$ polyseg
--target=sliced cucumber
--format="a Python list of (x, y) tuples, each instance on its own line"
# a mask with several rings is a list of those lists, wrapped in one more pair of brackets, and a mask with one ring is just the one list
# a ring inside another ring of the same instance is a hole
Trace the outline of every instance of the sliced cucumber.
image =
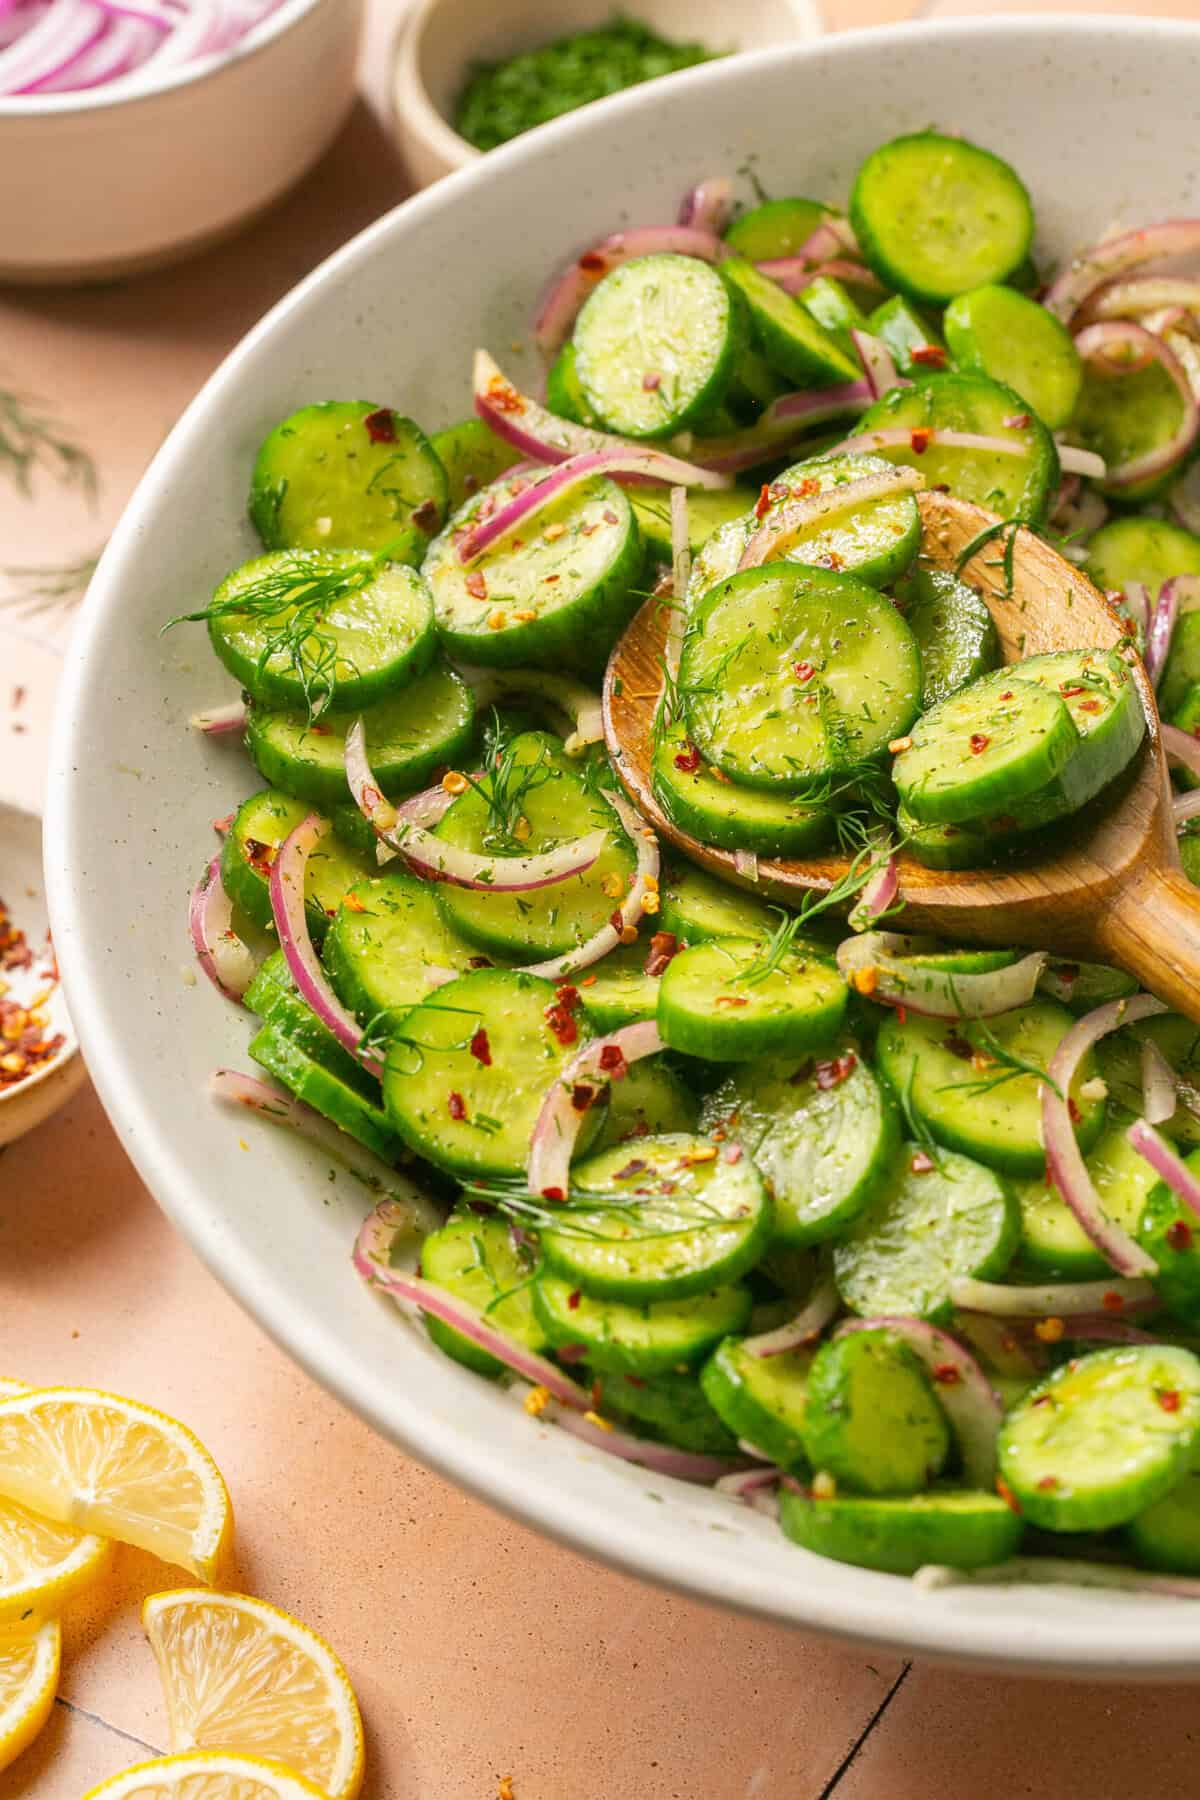
[(744, 339), (743, 313), (736, 296), (716, 268), (696, 258), (672, 254), (655, 254), (629, 260), (615, 268), (596, 285), (578, 314), (573, 337), (578, 378), (587, 403), (601, 423), (617, 433), (636, 438), (664, 436), (692, 424), (723, 404)]
[(1008, 1187), (995, 1172), (966, 1157), (943, 1150), (935, 1161), (915, 1144), (905, 1144), (894, 1164), (890, 1180), (854, 1223), (847, 1237), (834, 1248), (834, 1274), (844, 1303), (861, 1316), (910, 1316), (943, 1321), (950, 1315), (949, 1284), (952, 1278), (969, 1275), (991, 1280), (1003, 1274), (1017, 1246), (1020, 1230), (1018, 1209)]
[(520, 452), (495, 434), (482, 420), (472, 417), (435, 433), (431, 439), (431, 447), (445, 470), (447, 482), (447, 513), (454, 512), (468, 499), (490, 484), (521, 459)]
[(791, 1351), (770, 1357), (758, 1357), (747, 1351), (741, 1339), (731, 1336), (720, 1345), (701, 1371), (700, 1382), (707, 1399), (732, 1434), (742, 1443), (749, 1443), (778, 1466), (795, 1474), (806, 1475), (808, 1468), (803, 1432), (807, 1395), (807, 1376), (812, 1360), (811, 1351)]
[(1019, 394), (1052, 432), (1060, 429), (1070, 422), (1084, 377), (1081, 360), (1069, 333), (1053, 314), (1034, 300), (1005, 285), (989, 284), (956, 296), (944, 315), (945, 340), (958, 366), (1001, 382)]
[(379, 1099), (379, 1084), (358, 1059), (328, 1030), (300, 995), (281, 949), (276, 950), (264, 960), (243, 997), (245, 1006), (267, 1025), (337, 1077), (352, 1089), (377, 1104)]
[(432, 593), (439, 633), (450, 654), (470, 663), (514, 667), (540, 665), (592, 671), (602, 664), (611, 644), (641, 600), (633, 590), (641, 571), (643, 555), (636, 519), (622, 488), (600, 476), (572, 489), (534, 515), (526, 526), (495, 540), (467, 569), (458, 555), (459, 538), (486, 500), (493, 507), (502, 505), (527, 476), (504, 477), (464, 504), (430, 547), (422, 568)]
[[(1036, 1179), (1044, 1175), (1040, 1090), (1044, 1072), (1072, 1022), (1071, 1014), (1054, 1000), (1042, 999), (984, 1021), (950, 1021), (908, 1013), (902, 1021), (894, 1011), (882, 1022), (875, 1050), (880, 1073), (937, 1141), (1012, 1177)], [(1069, 1093), (1077, 1140), (1085, 1155), (1095, 1144), (1105, 1124), (1105, 1102), (1096, 1085), (1097, 1064), (1090, 1052), (1080, 1063)], [(1018, 1064), (1031, 1072), (1018, 1074)]]
[[(1069, 430), (1069, 439), (1100, 455), (1111, 469), (1156, 450), (1173, 438), (1182, 424), (1184, 401), (1173, 379), (1157, 360), (1122, 370), (1114, 362), (1095, 359), (1084, 365), (1082, 386)], [(1170, 476), (1149, 478), (1132, 487), (1125, 485), (1114, 491), (1125, 501), (1151, 497), (1166, 488)]]
[[(514, 971), (487, 969), (470, 973), (442, 986), (408, 1013), (387, 1054), (383, 1083), (384, 1102), (396, 1129), (409, 1145), (439, 1167), (468, 1178), (524, 1177), (531, 1135), (545, 1097), (573, 1052), (551, 1029), (545, 1013), (555, 1005), (555, 991), (551, 983)], [(600, 1123), (595, 1110), (584, 1120), (583, 1145)]]
[(916, 716), (921, 685), (920, 658), (912, 633), (891, 602), (854, 577), (780, 563), (744, 571), (712, 589), (693, 610), (682, 650), (679, 677), (689, 735), (708, 761), (749, 786), (816, 796), (836, 773), (859, 767), (907, 730)]
[(736, 1441), (710, 1405), (696, 1377), (690, 1373), (669, 1372), (645, 1377), (629, 1373), (612, 1374), (600, 1380), (598, 1397), (601, 1409), (622, 1423), (630, 1423), (638, 1433), (699, 1455), (736, 1455)]
[(1190, 611), (1182, 614), (1176, 625), (1159, 689), (1160, 711), (1170, 718), (1182, 707), (1186, 705), (1194, 687), (1200, 680), (1200, 612)]
[(1042, 977), (1042, 986), (1078, 1016), (1112, 1000), (1127, 998), (1138, 991), (1139, 983), (1124, 971), (1102, 964), (1052, 962)]
[(765, 201), (741, 215), (725, 232), (725, 241), (742, 257), (753, 262), (795, 257), (818, 227), (833, 214), (833, 209), (818, 201), (801, 197), (785, 197)]
[(780, 1524), (785, 1534), (802, 1548), (837, 1561), (899, 1575), (913, 1575), (922, 1565), (936, 1564), (965, 1569), (992, 1566), (1014, 1555), (1022, 1535), (1022, 1521), (997, 1494), (937, 1487), (931, 1491), (897, 1499), (852, 1496), (821, 1500), (784, 1489), (780, 1496)]
[(280, 423), (261, 444), (252, 478), (249, 513), (266, 549), (387, 550), (391, 561), (418, 564), (430, 537), (441, 527), (447, 513), (447, 480), (443, 463), (417, 424), (391, 409), (366, 402), (324, 402), (305, 406)]
[[(1044, 1181), (1020, 1184), (1016, 1190), (1021, 1216), (1021, 1241), (1019, 1257), (1024, 1268), (1041, 1279), (1075, 1281), (1102, 1279), (1109, 1273), (1109, 1265), (1092, 1244), (1055, 1188)], [(1143, 1205), (1156, 1180), (1152, 1167), (1130, 1146), (1126, 1133), (1130, 1119), (1126, 1114), (1105, 1128), (1087, 1158), (1087, 1168), (1106, 1215), (1131, 1236), (1137, 1232)]]
[[(1189, 735), (1200, 738), (1200, 682), (1193, 682), (1187, 689), (1182, 699), (1168, 716), (1168, 722)], [(1172, 772), (1179, 785), (1187, 791), (1200, 785), (1200, 779), (1184, 765), (1176, 763)], [(1196, 645), (1200, 649), (1200, 638)]]
[(595, 1141), (596, 1152), (620, 1145), (633, 1145), (646, 1136), (673, 1133), (693, 1133), (697, 1127), (698, 1103), (688, 1087), (663, 1057), (654, 1056), (641, 1059), (628, 1067), (624, 1078), (610, 1085), (608, 1106), (603, 1125)]
[[(542, 1353), (549, 1341), (532, 1303), (531, 1263), (516, 1250), (506, 1221), (464, 1209), (453, 1212), (441, 1229), (425, 1237), (421, 1247), (421, 1275), (485, 1315), (488, 1323), (531, 1351)], [(445, 1353), (479, 1373), (495, 1377), (504, 1373), (504, 1365), (447, 1324), (427, 1314), (424, 1322), (431, 1338)]]
[[(742, 485), (722, 490), (691, 490), (687, 496), (688, 541), (693, 554), (698, 553), (713, 535), (729, 522), (746, 518), (752, 513), (758, 495)], [(646, 487), (631, 490), (629, 496), (645, 545), (653, 556), (663, 562), (671, 562), (673, 552), (669, 493), (661, 488)]]
[[(1099, 588), (1120, 593), (1130, 581), (1144, 583), (1153, 599), (1165, 581), (1179, 574), (1200, 574), (1200, 537), (1170, 522), (1153, 518), (1124, 516), (1108, 520), (1087, 540), (1087, 572)], [(1182, 696), (1168, 693), (1167, 709)]]
[(814, 945), (797, 942), (774, 961), (763, 939), (727, 938), (685, 949), (674, 957), (661, 977), (657, 1016), (662, 1040), (671, 1048), (712, 1061), (745, 1061), (768, 1054), (801, 1055), (832, 1042), (843, 1022), (849, 991), (835, 963)]
[(754, 1062), (735, 1070), (703, 1103), (700, 1126), (708, 1132), (719, 1126), (750, 1155), (773, 1193), (775, 1242), (797, 1248), (841, 1235), (886, 1183), (899, 1145), (898, 1111), (890, 1095), (852, 1045), (842, 1043), (821, 1062), (786, 1060)]
[(611, 952), (579, 979), (579, 994), (587, 1016), (597, 1032), (602, 1034), (656, 1015), (659, 980), (645, 973), (646, 963), (651, 953), (649, 940), (643, 938), (632, 944)]
[(1190, 1470), (1179, 1484), (1126, 1524), (1124, 1535), (1138, 1563), (1145, 1567), (1192, 1575), (1200, 1574), (1200, 1470)]
[[(291, 550), (258, 557), (233, 572), (218, 586), (208, 616), (210, 642), (218, 657), (254, 699), (274, 708), (308, 709), (310, 696), (361, 709), (387, 697), (427, 668), (435, 652), (432, 600), (418, 572), (401, 564), (378, 565), (373, 556), (353, 551)], [(294, 644), (287, 635), (305, 622), (304, 597), (332, 578), (339, 587)], [(265, 613), (254, 603), (254, 591), (266, 582), (287, 597), (277, 609)]]
[(1040, 686), (1064, 701), (1080, 740), (1069, 761), (1041, 791), (1028, 800), (1015, 802), (1008, 808), (1010, 820), (1020, 828), (1035, 829), (1070, 815), (1096, 796), (1130, 764), (1146, 733), (1146, 720), (1130, 666), (1114, 651), (1057, 653), (1029, 658), (1013, 666), (1012, 674), (1022, 682)]
[[(731, 1282), (758, 1260), (771, 1232), (771, 1208), (761, 1181), (748, 1157), (731, 1164), (709, 1140), (680, 1134), (647, 1137), (630, 1146), (606, 1151), (572, 1170), (572, 1188), (581, 1193), (567, 1223), (541, 1232), (542, 1251), (549, 1267), (589, 1295), (635, 1303), (692, 1297)], [(582, 1196), (598, 1196), (593, 1210)]]
[(1010, 812), (1016, 803), (1032, 800), (1065, 768), (1081, 743), (1066, 703), (1052, 690), (1018, 680), (1002, 669), (941, 702), (916, 723), (907, 744), (893, 762), (893, 776), (906, 811), (926, 824), (971, 823), (988, 816)]
[(769, 935), (779, 922), (779, 910), (730, 886), (692, 864), (678, 862), (668, 865), (662, 884), (659, 920), (662, 930), (674, 934), (681, 945), (688, 946), (721, 938)]
[(633, 879), (636, 857), (612, 807), (582, 778), (578, 767), (548, 733), (530, 732), (515, 738), (506, 751), (501, 786), (510, 798), (525, 784), (517, 812), (528, 822), (529, 834), (518, 841), (492, 835), (496, 821), (486, 797), (496, 794), (496, 771), (465, 792), (450, 806), (436, 832), (448, 843), (481, 853), (534, 855), (598, 828), (610, 834), (597, 860), (583, 873), (530, 892), (489, 892), (439, 883), (437, 900), (449, 925), (488, 953), (524, 963), (567, 952), (593, 936), (609, 920)]
[(867, 318), (843, 284), (834, 277), (819, 276), (800, 291), (796, 297), (817, 323), (837, 342), (848, 357), (857, 356), (852, 332), (868, 330)]
[[(1165, 1182), (1155, 1182), (1151, 1171), (1149, 1188), (1137, 1227), (1138, 1240), (1157, 1264), (1157, 1272), (1153, 1278), (1156, 1290), (1168, 1310), (1187, 1326), (1194, 1328), (1200, 1321), (1200, 1219)], [(1193, 1176), (1200, 1170), (1200, 1150), (1193, 1150), (1185, 1160)], [(1141, 1157), (1136, 1158), (1149, 1173), (1149, 1166)]]
[(309, 1053), (302, 1044), (272, 1025), (265, 1025), (254, 1035), (248, 1046), (251, 1057), (292, 1094), (386, 1161), (396, 1161), (404, 1146), (384, 1111), (371, 1099)]
[(1179, 1103), (1173, 1115), (1159, 1124), (1158, 1129), (1177, 1142), (1189, 1146), (1200, 1144), (1200, 1030), (1195, 1023), (1178, 1014), (1167, 1014), (1124, 1028), (1101, 1039), (1096, 1052), (1101, 1073), (1115, 1101), (1134, 1116), (1143, 1111), (1142, 1046), (1147, 1039), (1156, 1045), (1175, 1074), (1179, 1085)]
[[(231, 900), (259, 929), (274, 929), (269, 889), (270, 873), (277, 852), (291, 832), (309, 815), (309, 805), (269, 788), (251, 795), (239, 808), (224, 839), (221, 855), (222, 881)], [(373, 870), (374, 862), (329, 835), (318, 843), (307, 860), (305, 879), (306, 917), (314, 942), (319, 945), (347, 892)]]
[(734, 254), (721, 264), (723, 277), (741, 295), (747, 306), (754, 340), (769, 364), (796, 385), (826, 385), (857, 381), (861, 375), (861, 365), (786, 290), (742, 257)]
[(337, 994), (365, 1025), (384, 1014), (395, 1018), (431, 993), (448, 969), (462, 974), (484, 961), (472, 946), (449, 927), (438, 908), (433, 884), (397, 870), (360, 881), (345, 896), (325, 936), (322, 955)]
[(993, 154), (962, 139), (928, 131), (899, 137), (873, 151), (859, 169), (850, 200), (850, 217), (866, 260), (885, 283), (916, 301), (940, 305), (984, 283), (1001, 282), (1019, 268), (1029, 252), (1035, 226), (1029, 194), (1013, 169)]
[(927, 1487), (942, 1469), (949, 1454), (950, 1438), (945, 1415), (919, 1361), (904, 1343), (882, 1330), (854, 1332), (821, 1344), (809, 1368), (802, 1433), (809, 1463), (852, 1491), (878, 1495), (913, 1493)]
[(364, 718), (367, 750), (375, 782), (389, 799), (423, 788), (439, 767), (452, 766), (469, 751), (475, 729), (475, 703), (470, 687), (440, 659), (397, 693), (370, 707), (365, 713), (329, 711), (311, 724), (306, 712), (279, 712), (253, 704), (250, 709), (246, 744), (260, 773), (272, 786), (328, 809), (346, 799), (345, 737), (357, 717)]
[(1037, 1386), (1006, 1418), (999, 1437), (1000, 1472), (1029, 1522), (1054, 1531), (1095, 1531), (1127, 1523), (1169, 1492), (1187, 1472), (1200, 1431), (1200, 1361), (1190, 1351), (1163, 1344), (1104, 1349), (1070, 1361)]
[(728, 849), (744, 849), (766, 856), (802, 857), (825, 845), (833, 833), (833, 815), (827, 807), (811, 806), (793, 796), (740, 786), (705, 765), (680, 724), (666, 731), (655, 746), (651, 766), (651, 782), (656, 799), (669, 820), (700, 841)]
[(596, 426), (600, 421), (586, 398), (579, 378), (576, 352), (574, 342), (568, 339), (563, 345), (547, 373), (546, 384), (546, 408), (558, 417), (577, 423)]
[(1200, 886), (1200, 834), (1195, 829), (1182, 832), (1177, 840), (1182, 870), (1187, 880), (1196, 886)]
[[(865, 440), (863, 447), (891, 460), (920, 469), (931, 487), (945, 487), (958, 497), (984, 507), (1002, 517), (1037, 525), (1043, 520), (1059, 482), (1058, 454), (1051, 434), (1015, 391), (978, 374), (956, 373), (930, 374), (911, 387), (890, 389), (858, 422), (855, 435)], [(1020, 453), (957, 448), (923, 440), (925, 429), (964, 432), (1012, 441)], [(894, 429), (917, 435), (901, 445), (876, 444), (873, 434)]]
[(990, 611), (978, 592), (948, 570), (918, 568), (896, 584), (896, 601), (912, 631), (920, 652), (923, 677), (921, 708), (926, 712), (996, 668), (1001, 659), (998, 635)]
[(962, 869), (983, 867), (997, 856), (1007, 841), (973, 829), (967, 824), (927, 824), (917, 820), (901, 804), (897, 810), (897, 823), (906, 851), (925, 866), (940, 869)]
[(727, 1334), (744, 1330), (753, 1306), (749, 1289), (731, 1285), (691, 1299), (636, 1305), (587, 1297), (562, 1278), (543, 1272), (532, 1289), (534, 1310), (550, 1344), (557, 1350), (567, 1348), (602, 1373), (662, 1374), (698, 1361)]
[(892, 357), (899, 373), (906, 376), (928, 373), (931, 368), (945, 367), (946, 357), (942, 337), (932, 323), (901, 295), (896, 295), (879, 305), (870, 315), (868, 325), (870, 332), (882, 341)]

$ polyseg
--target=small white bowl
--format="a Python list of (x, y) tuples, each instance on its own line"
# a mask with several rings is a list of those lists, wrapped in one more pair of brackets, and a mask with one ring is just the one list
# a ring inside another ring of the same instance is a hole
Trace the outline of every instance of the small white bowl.
[[(13, 925), (24, 933), (35, 957), (35, 970), (0, 972), (0, 984), (7, 984), (7, 997), (25, 1005), (46, 983), (36, 972), (44, 966), (48, 918), (42, 871), (42, 824), (36, 816), (0, 803), (0, 895), (9, 909)], [(0, 1088), (0, 1146), (10, 1143), (45, 1120), (80, 1087), (86, 1072), (59, 983), (55, 985), (46, 1004), (50, 1033), (61, 1033), (65, 1041), (58, 1053), (31, 1076), (8, 1088)]]
[(0, 281), (30, 283), (105, 279), (160, 265), (207, 247), (267, 207), (299, 179), (336, 135), (353, 102), (362, 0), (287, 0), (230, 54), (210, 56), (156, 79), (140, 73), (82, 92), (0, 98), (0, 165), (11, 174), (0, 183)]
[[(410, 175), (421, 188), (477, 160), (482, 153), (455, 132), (450, 120), (473, 63), (499, 61), (556, 39), (610, 22), (614, 11), (612, 0), (557, 0), (551, 9), (541, 0), (417, 0), (398, 44), (393, 85), (395, 131)], [(819, 35), (823, 25), (816, 0), (639, 0), (627, 10), (639, 21), (670, 41), (700, 42), (715, 51), (746, 51)]]

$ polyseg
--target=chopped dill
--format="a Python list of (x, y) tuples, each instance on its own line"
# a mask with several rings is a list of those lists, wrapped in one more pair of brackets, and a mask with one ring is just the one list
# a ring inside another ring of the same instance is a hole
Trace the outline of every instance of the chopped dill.
[(528, 796), (557, 776), (547, 752), (531, 759), (518, 757), (514, 740), (502, 741), (495, 736), (489, 746), (483, 782), (468, 774), (463, 777), (486, 806), (487, 815), (482, 834), (485, 848), (498, 854), (517, 855), (528, 853), (528, 843), (517, 836), (524, 815), (523, 809)]

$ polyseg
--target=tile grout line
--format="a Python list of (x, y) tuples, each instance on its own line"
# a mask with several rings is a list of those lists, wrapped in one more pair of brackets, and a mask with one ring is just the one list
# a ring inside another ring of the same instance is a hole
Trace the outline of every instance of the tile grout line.
[(70, 1713), (98, 1726), (107, 1732), (149, 1752), (153, 1757), (160, 1757), (165, 1754), (162, 1750), (111, 1724), (100, 1716), (80, 1707), (59, 1694), (56, 1698), (56, 1704)]
[(828, 1800), (840, 1784), (910, 1673), (914, 1664), (907, 1661), (898, 1676), (832, 1776), (820, 1793), (816, 1800)]

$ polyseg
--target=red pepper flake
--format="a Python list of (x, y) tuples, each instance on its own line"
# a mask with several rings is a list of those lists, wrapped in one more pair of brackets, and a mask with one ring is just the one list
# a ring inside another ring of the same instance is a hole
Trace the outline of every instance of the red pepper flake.
[(902, 1025), (906, 1022), (907, 1016), (907, 1008), (901, 1004), (895, 1007), (897, 1021)]
[(369, 437), (373, 443), (395, 443), (397, 438), (395, 414), (389, 408), (380, 408), (366, 415), (363, 422)]
[(613, 1080), (623, 1079), (627, 1073), (628, 1066), (622, 1049), (616, 1044), (608, 1044), (601, 1049), (599, 1063), (601, 1070)]
[(949, 1386), (957, 1385), (962, 1379), (961, 1372), (957, 1365), (947, 1362), (935, 1364), (933, 1371), (934, 1381), (940, 1385)]
[(578, 1027), (569, 1010), (555, 1002), (544, 1009), (544, 1018), (549, 1029), (560, 1044), (567, 1048), (578, 1040)]
[(848, 1051), (843, 1055), (831, 1061), (818, 1061), (815, 1066), (815, 1077), (818, 1088), (823, 1091), (828, 1091), (839, 1085), (850, 1076), (857, 1065), (857, 1055), (852, 1051)]
[(599, 276), (605, 273), (608, 267), (607, 258), (600, 252), (593, 250), (582, 254), (578, 260), (578, 266), (585, 274)]
[(1080, 965), (1072, 964), (1060, 964), (1057, 972), (1060, 981), (1068, 985), (1073, 984), (1078, 978), (1081, 972)]
[(1006, 428), (1019, 430), (1028, 428), (1031, 422), (1031, 416), (1027, 411), (1005, 417), (1003, 423)]
[(1011, 700), (1014, 696), (1012, 689), (1003, 692), (999, 697), (1001, 701)]
[(481, 1065), (487, 1067), (492, 1065), (492, 1058), (489, 1037), (486, 1028), (481, 1025), (476, 1030), (470, 1039), (469, 1046), (470, 1053)]
[(567, 1344), (556, 1347), (555, 1354), (561, 1361), (568, 1363), (575, 1363), (586, 1360), (587, 1348), (585, 1344)]
[(743, 1149), (741, 1145), (736, 1143), (730, 1143), (725, 1146), (721, 1153), (721, 1158), (725, 1163), (733, 1165), (741, 1161), (743, 1156)]
[(572, 1290), (568, 1297), (567, 1303), (570, 1310), (577, 1310), (581, 1302), (581, 1290)]
[(268, 878), (279, 848), (248, 836), (245, 840), (245, 852), (248, 863), (261, 876)]
[(970, 749), (972, 754), (978, 755), (984, 752), (988, 747), (990, 739), (986, 734), (976, 733), (970, 737)]
[(1109, 1290), (1102, 1296), (1102, 1305), (1104, 1310), (1115, 1313), (1122, 1312), (1124, 1305), (1123, 1297), (1117, 1292)]
[(1164, 1411), (1173, 1413), (1179, 1411), (1181, 1406), (1181, 1394), (1179, 1390), (1168, 1389), (1155, 1391), (1157, 1402)]
[(794, 672), (798, 681), (805, 684), (812, 679), (816, 672), (813, 664), (808, 661), (802, 661), (794, 664)]
[(571, 1103), (573, 1110), (581, 1114), (586, 1113), (592, 1106), (597, 1096), (597, 1089), (585, 1082), (578, 1082), (573, 1085), (571, 1091)]
[(608, 923), (619, 935), (623, 935), (626, 928), (626, 924), (621, 910), (618, 907), (609, 917)]
[(486, 600), (488, 596), (488, 590), (485, 578), (481, 571), (476, 570), (468, 573), (463, 581), (466, 591), (473, 597), (481, 601)]
[(1078, 711), (1092, 714), (1099, 713), (1102, 709), (1102, 704), (1100, 700), (1095, 697), (1080, 701)]
[(663, 375), (656, 371), (645, 371), (642, 378), (642, 387), (645, 392), (656, 392), (661, 385)]
[(556, 1003), (570, 1012), (577, 1011), (581, 1003), (578, 989), (570, 983), (564, 983), (556, 986)]
[(814, 477), (808, 477), (796, 484), (791, 490), (793, 497), (800, 498), (814, 497), (820, 493), (821, 489), (819, 480)]
[(447, 1106), (450, 1117), (459, 1122), (467, 1117), (466, 1105), (463, 1096), (458, 1091), (451, 1091), (447, 1098)]
[(605, 522), (611, 525), (617, 525), (619, 522), (619, 516), (610, 508), (606, 508), (602, 516)]
[(1073, 1096), (1068, 1096), (1067, 1105), (1069, 1116), (1073, 1124), (1077, 1125), (1081, 1122), (1082, 1115), (1077, 1103)]
[(910, 1159), (910, 1171), (915, 1174), (922, 1174), (930, 1172), (935, 1166), (933, 1159), (924, 1150), (917, 1150)]
[(367, 910), (364, 903), (351, 889), (344, 897), (342, 903), (346, 909), (356, 914), (362, 914)]
[(1191, 1248), (1193, 1240), (1193, 1231), (1189, 1224), (1181, 1219), (1173, 1222), (1167, 1229), (1165, 1236), (1168, 1246), (1174, 1251), (1186, 1251)]
[(910, 434), (910, 446), (913, 452), (918, 455), (924, 454), (932, 441), (933, 433), (931, 428), (925, 427), (919, 427), (912, 430)]
[(1060, 694), (1064, 699), (1068, 699), (1077, 697), (1085, 692), (1084, 685), (1077, 683), (1069, 683), (1065, 682), (1060, 685)]
[(565, 1199), (564, 1189), (556, 1185), (551, 1185), (543, 1188), (540, 1193), (542, 1198), (553, 1203), (562, 1203)]
[(960, 1033), (952, 1032), (943, 1039), (943, 1046), (959, 1059), (970, 1061), (974, 1053), (972, 1045)]
[(430, 534), (436, 531), (440, 522), (440, 510), (435, 500), (427, 497), (411, 513), (412, 522), (420, 531)]
[(1011, 1488), (1003, 1477), (997, 1476), (996, 1481), (996, 1490), (1008, 1508), (1019, 1516), (1022, 1510), (1019, 1501)]
[(913, 347), (909, 353), (910, 361), (917, 365), (941, 369), (945, 367), (947, 360), (947, 351), (941, 346), (933, 344), (922, 344)]
[(835, 550), (830, 550), (821, 560), (823, 565), (835, 571), (845, 568), (845, 558)]
[(674, 758), (674, 766), (682, 772), (692, 774), (698, 771), (701, 763), (701, 757), (698, 748), (689, 742), (687, 749), (676, 754)]
[(763, 483), (761, 487), (759, 496), (754, 509), (755, 520), (761, 521), (769, 509), (772, 502), (771, 489), (769, 484)]
[(526, 404), (524, 397), (506, 380), (498, 374), (489, 380), (486, 390), (486, 397), (499, 411), (512, 414), (519, 414), (525, 410)]
[(1048, 1491), (1052, 1491), (1058, 1488), (1059, 1484), (1059, 1478), (1052, 1474), (1048, 1474), (1038, 1479), (1037, 1486), (1039, 1490)]
[(643, 1173), (648, 1169), (649, 1165), (644, 1159), (636, 1158), (625, 1165), (616, 1173), (615, 1180), (630, 1180)]
[(724, 1006), (732, 1008), (741, 1008), (749, 1004), (748, 997), (731, 995), (718, 995), (715, 1000), (716, 1006)]

